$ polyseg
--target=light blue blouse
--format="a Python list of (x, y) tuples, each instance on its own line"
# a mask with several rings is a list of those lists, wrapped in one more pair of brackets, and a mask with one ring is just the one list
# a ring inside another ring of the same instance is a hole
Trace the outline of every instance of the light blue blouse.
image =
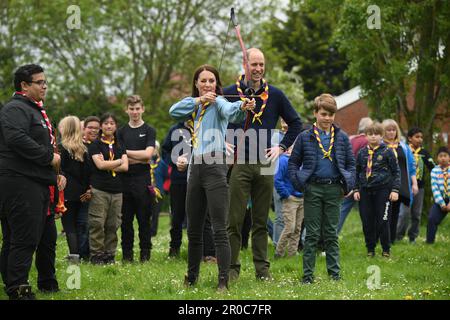
[[(245, 112), (241, 110), (242, 100), (232, 103), (220, 96), (218, 96), (215, 103), (208, 105), (203, 117), (200, 127), (197, 133), (197, 148), (193, 148), (193, 155), (200, 155), (210, 153), (213, 151), (225, 152), (225, 139), (227, 127), (229, 122), (236, 123), (241, 123), (245, 118)], [(172, 105), (169, 112), (172, 117), (179, 121), (183, 121), (190, 118), (196, 107), (194, 97), (187, 97), (182, 100)], [(198, 106), (198, 110), (193, 128), (197, 128), (198, 121), (200, 114), (200, 106)]]

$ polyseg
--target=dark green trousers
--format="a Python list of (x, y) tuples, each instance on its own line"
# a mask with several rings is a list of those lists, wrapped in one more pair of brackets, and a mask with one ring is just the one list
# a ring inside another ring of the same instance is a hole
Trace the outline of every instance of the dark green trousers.
[(238, 164), (233, 167), (230, 179), (230, 186), (231, 200), (230, 204), (228, 232), (230, 240), (231, 250), (231, 263), (230, 270), (240, 273), (240, 265), (239, 256), (242, 238), (241, 232), (246, 210), (248, 200), (251, 198), (252, 202), (252, 245), (253, 261), (255, 266), (256, 276), (267, 276), (269, 270), (270, 264), (267, 258), (268, 235), (267, 226), (267, 221), (272, 197), (273, 185), (273, 175), (261, 175), (261, 168), (268, 167), (261, 164)]
[(333, 184), (329, 185), (312, 183), (307, 186), (304, 196), (304, 220), (306, 231), (306, 235), (303, 259), (303, 265), (304, 279), (312, 279), (314, 274), (315, 266), (317, 245), (322, 233), (323, 236), (326, 254), (326, 262), (328, 274), (333, 277), (340, 277), (339, 249), (337, 229), (339, 221), (340, 207), (343, 196), (343, 191), (340, 184)]

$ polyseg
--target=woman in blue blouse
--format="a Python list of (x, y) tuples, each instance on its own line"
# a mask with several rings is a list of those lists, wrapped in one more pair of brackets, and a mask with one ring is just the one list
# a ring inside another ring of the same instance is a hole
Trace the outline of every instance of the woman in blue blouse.
[[(229, 207), (229, 193), (226, 176), (228, 168), (225, 159), (225, 133), (229, 122), (238, 123), (244, 121), (246, 110), (253, 110), (255, 105), (254, 99), (231, 103), (221, 96), (222, 88), (218, 72), (213, 66), (203, 65), (197, 69), (193, 77), (192, 96), (183, 99), (172, 106), (169, 111), (171, 116), (177, 120), (188, 120), (191, 132), (192, 155), (189, 167), (186, 206), (188, 222), (188, 272), (185, 278), (185, 285), (190, 286), (195, 284), (198, 278), (200, 265), (203, 252), (203, 230), (207, 209), (209, 210), (214, 232), (214, 237), (219, 273), (219, 281), (218, 290), (223, 291), (228, 289), (228, 274), (230, 263), (230, 246), (227, 231), (227, 219)], [(178, 159), (178, 152), (174, 157)]]

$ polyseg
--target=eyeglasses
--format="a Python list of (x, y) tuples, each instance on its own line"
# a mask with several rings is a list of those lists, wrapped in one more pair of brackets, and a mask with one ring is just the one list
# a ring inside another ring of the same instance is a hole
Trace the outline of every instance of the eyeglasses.
[(42, 87), (45, 85), (46, 85), (49, 83), (45, 80), (39, 80), (37, 81), (32, 81), (29, 83), (35, 83)]

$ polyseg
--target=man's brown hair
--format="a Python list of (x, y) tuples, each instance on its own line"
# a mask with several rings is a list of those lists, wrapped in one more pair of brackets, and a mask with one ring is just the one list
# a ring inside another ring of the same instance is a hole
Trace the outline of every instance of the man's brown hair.
[(337, 105), (335, 100), (332, 95), (327, 93), (324, 93), (314, 99), (314, 111), (317, 113), (321, 108), (333, 114), (337, 113)]
[(131, 106), (133, 106), (137, 104), (141, 104), (144, 108), (144, 104), (142, 98), (138, 95), (130, 95), (132, 96), (128, 96), (126, 100), (126, 107)]

